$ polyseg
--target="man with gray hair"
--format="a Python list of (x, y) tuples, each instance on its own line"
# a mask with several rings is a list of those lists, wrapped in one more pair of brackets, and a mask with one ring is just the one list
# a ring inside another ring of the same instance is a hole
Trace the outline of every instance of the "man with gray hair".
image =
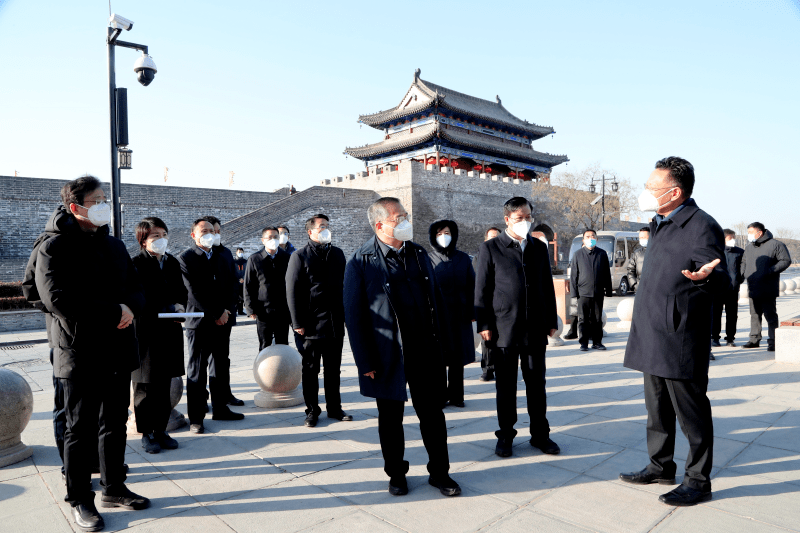
[(345, 321), (354, 358), (358, 369), (361, 395), (376, 398), (379, 417), (379, 433), (385, 471), (390, 478), (389, 493), (398, 496), (409, 493), (405, 477), (410, 465), (404, 458), (403, 411), (407, 400), (406, 383), (410, 391), (413, 405), (420, 422), (420, 432), (429, 457), (428, 468), (430, 475), (428, 482), (446, 496), (454, 496), (461, 493), (459, 485), (449, 477), (449, 461), (445, 418), (442, 410), (446, 392), (445, 351), (449, 345), (448, 339), (442, 337), (448, 330), (443, 301), (428, 255), (422, 247), (411, 241), (413, 230), (409, 215), (397, 198), (385, 197), (372, 204), (368, 211), (369, 222), (375, 233), (354, 255), (346, 265), (344, 287)]

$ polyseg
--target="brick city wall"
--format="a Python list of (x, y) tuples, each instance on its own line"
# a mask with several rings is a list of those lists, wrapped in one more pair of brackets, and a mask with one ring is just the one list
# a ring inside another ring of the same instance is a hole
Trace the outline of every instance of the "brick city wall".
[(25, 330), (37, 330), (46, 328), (44, 313), (38, 310), (21, 310), (17, 311), (0, 312), (0, 333), (7, 332)]

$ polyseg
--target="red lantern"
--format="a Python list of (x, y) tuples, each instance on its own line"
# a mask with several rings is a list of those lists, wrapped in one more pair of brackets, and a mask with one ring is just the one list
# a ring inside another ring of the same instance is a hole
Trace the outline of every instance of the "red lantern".
[(514, 171), (510, 171), (508, 175), (510, 177), (515, 178), (517, 177), (517, 173)]
[(455, 168), (459, 167), (459, 162), (457, 160), (453, 160), (451, 164), (452, 167)]
[(473, 169), (479, 171), (483, 169), (483, 166), (481, 164), (477, 164), (473, 166)]
[(525, 180), (526, 178), (526, 177), (523, 172), (519, 172), (517, 176), (518, 176), (519, 179)]
[(434, 157), (429, 157), (427, 160), (427, 164), (431, 165), (435, 165), (436, 163), (436, 158)]
[(490, 173), (492, 172), (492, 168), (487, 166), (487, 167), (484, 168), (485, 173)]
[(448, 164), (449, 160), (447, 157), (441, 157), (439, 160), (440, 165), (445, 166)]

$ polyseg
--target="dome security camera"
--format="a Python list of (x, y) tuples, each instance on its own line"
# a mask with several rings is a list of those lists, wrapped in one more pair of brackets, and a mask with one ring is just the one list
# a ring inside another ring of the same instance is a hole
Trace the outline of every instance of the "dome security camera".
[(137, 80), (144, 86), (148, 86), (154, 79), (157, 70), (156, 65), (150, 55), (142, 53), (144, 54), (134, 63), (134, 71), (137, 76)]

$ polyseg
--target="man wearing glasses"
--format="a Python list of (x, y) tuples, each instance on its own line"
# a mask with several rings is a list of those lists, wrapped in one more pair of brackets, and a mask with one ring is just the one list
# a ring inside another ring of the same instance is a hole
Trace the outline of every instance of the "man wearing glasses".
[(547, 454), (559, 454), (560, 448), (549, 437), (550, 429), (546, 414), (545, 367), (545, 354), (548, 336), (553, 336), (557, 329), (557, 316), (555, 294), (547, 246), (529, 235), (532, 219), (530, 202), (524, 197), (514, 197), (504, 204), (505, 231), (496, 238), (484, 242), (480, 247), (476, 272), (475, 303), (477, 330), (485, 342), (493, 342), (496, 348), (490, 352), (495, 373), (499, 430), (495, 432), (498, 439), (495, 452), (500, 457), (512, 456), (513, 440), (517, 433), (514, 426), (517, 421), (517, 376), (519, 366), (526, 386), (527, 408), (530, 418), (530, 444)]
[(298, 336), (295, 341), (302, 340), (302, 382), (304, 399), (307, 407), (305, 425), (309, 427), (316, 427), (321, 410), (318, 399), (320, 363), (324, 365), (324, 386), (327, 417), (341, 421), (352, 421), (353, 417), (342, 410), (340, 391), (340, 372), (344, 335), (343, 284), (346, 259), (341, 249), (331, 245), (332, 236), (329, 226), (329, 216), (318, 214), (307, 220), (305, 227), (308, 235), (308, 244), (291, 255), (285, 276), (287, 301), (293, 330)]
[(61, 191), (62, 203), (49, 218), (45, 231), (51, 236), (39, 246), (36, 262), (35, 284), (45, 310), (52, 315), (49, 336), (53, 342), (53, 371), (62, 388), (66, 422), (64, 437), (64, 463), (67, 491), (66, 500), (72, 507), (73, 518), (80, 529), (94, 531), (102, 529), (104, 523), (95, 506), (91, 483), (92, 458), (98, 453), (102, 487), (101, 506), (139, 510), (150, 506), (149, 500), (127, 489), (124, 461), (131, 374), (139, 365), (138, 347), (131, 322), (144, 308), (144, 292), (132, 261), (122, 241), (108, 235), (111, 211), (98, 179), (90, 175), (66, 183)]

